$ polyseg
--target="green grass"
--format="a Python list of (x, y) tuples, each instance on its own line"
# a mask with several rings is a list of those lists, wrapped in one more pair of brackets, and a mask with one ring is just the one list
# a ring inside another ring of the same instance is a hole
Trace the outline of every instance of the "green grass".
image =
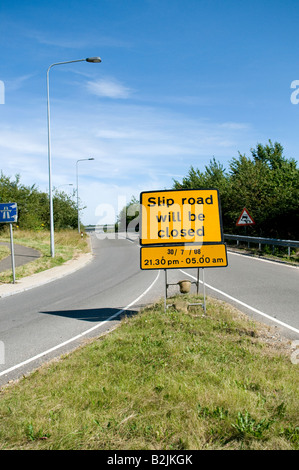
[[(14, 228), (13, 238), (15, 244), (19, 244), (33, 248), (39, 251), (41, 255), (39, 258), (22, 266), (16, 267), (16, 280), (51, 268), (60, 265), (82, 253), (90, 252), (89, 244), (86, 235), (82, 239), (79, 233), (75, 230), (66, 230), (55, 232), (54, 236), (55, 248), (55, 257), (52, 259), (50, 252), (50, 235), (49, 231), (31, 231), (21, 230)], [(0, 273), (0, 282), (5, 283), (11, 282), (12, 278), (11, 268), (7, 271)], [(0, 233), (0, 242), (10, 242), (9, 231)]]
[(193, 307), (187, 314), (170, 307), (165, 314), (162, 302), (145, 309), (138, 314), (122, 320), (120, 326), (107, 335), (97, 338), (73, 352), (49, 363), (18, 382), (3, 388), (0, 397), (0, 449), (122, 449), (126, 450), (143, 449), (165, 450), (202, 449), (257, 449), (266, 450), (299, 449), (298, 397), (299, 383), (298, 365), (291, 363), (289, 345), (277, 339), (267, 327), (255, 324), (236, 310), (223, 303), (209, 299), (207, 303), (207, 316), (203, 317), (200, 307)]

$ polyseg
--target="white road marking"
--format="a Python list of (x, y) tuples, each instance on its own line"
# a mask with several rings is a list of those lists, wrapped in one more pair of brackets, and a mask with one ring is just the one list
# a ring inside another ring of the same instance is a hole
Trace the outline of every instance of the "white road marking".
[(74, 341), (81, 338), (86, 335), (95, 330), (104, 324), (110, 321), (120, 315), (124, 312), (129, 309), (135, 304), (144, 296), (149, 292), (154, 285), (158, 279), (160, 274), (159, 270), (155, 279), (145, 291), (129, 304), (125, 307), (114, 314), (106, 320), (99, 323), (91, 328), (80, 334), (74, 337), (47, 350), (16, 365), (10, 368), (0, 372), (0, 376), (2, 376), (13, 371), (34, 361), (56, 350), (57, 350)]
[[(216, 288), (206, 283), (205, 282), (205, 286), (214, 291), (233, 301), (262, 316), (278, 324), (299, 334), (299, 330), (265, 313), (235, 298)], [(182, 270), (180, 270), (182, 273), (196, 280), (197, 280), (197, 278), (186, 272)], [(198, 281), (202, 284), (204, 282), (200, 281)]]

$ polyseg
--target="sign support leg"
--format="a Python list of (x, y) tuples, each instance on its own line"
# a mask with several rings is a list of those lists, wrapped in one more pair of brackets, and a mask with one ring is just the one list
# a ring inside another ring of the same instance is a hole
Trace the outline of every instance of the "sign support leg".
[(164, 312), (166, 313), (167, 308), (166, 304), (167, 294), (167, 271), (166, 269), (164, 270), (165, 274), (165, 290), (164, 305)]
[(15, 266), (14, 253), (14, 249), (13, 236), (12, 223), (9, 224), (10, 228), (10, 239), (11, 257), (12, 271), (13, 279), (13, 283), (15, 283)]
[(204, 267), (202, 270), (203, 286), (203, 306), (204, 314), (206, 314), (206, 305), (205, 290), (205, 286), (204, 271)]

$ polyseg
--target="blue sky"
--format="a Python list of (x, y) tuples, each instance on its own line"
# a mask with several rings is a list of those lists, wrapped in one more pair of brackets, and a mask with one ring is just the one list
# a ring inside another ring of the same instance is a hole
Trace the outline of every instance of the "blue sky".
[(19, 173), (23, 184), (36, 184), (40, 190), (48, 191), (48, 181), (46, 70), (53, 63), (95, 56), (102, 57), (102, 64), (77, 63), (53, 67), (50, 72), (51, 129), (53, 186), (69, 192), (76, 188), (76, 160), (93, 157), (95, 161), (79, 162), (79, 196), (86, 208), (82, 216), (84, 224), (113, 222), (116, 214), (133, 195), (138, 198), (141, 191), (172, 188), (173, 178), (181, 180), (192, 166), (203, 170), (213, 156), (227, 167), (229, 161), (240, 152), (249, 156), (251, 148), (270, 139), (282, 143), (286, 157), (299, 158), (299, 104), (292, 103), (291, 96), (297, 97), (296, 90), (291, 88), (292, 81), (299, 80), (299, 38), (298, 31), (299, 9), (297, 0), (256, 0), (246, 1), (223, 0), (84, 0), (66, 1), (2, 0), (0, 8), (0, 158), (2, 171), (9, 177)]

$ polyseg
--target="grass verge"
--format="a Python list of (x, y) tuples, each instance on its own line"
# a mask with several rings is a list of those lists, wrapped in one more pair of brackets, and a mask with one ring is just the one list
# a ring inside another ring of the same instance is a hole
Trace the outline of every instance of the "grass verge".
[[(71, 259), (79, 255), (90, 251), (88, 239), (86, 235), (82, 238), (76, 230), (66, 230), (55, 232), (55, 257), (52, 259), (50, 252), (50, 235), (49, 231), (39, 231), (39, 232), (14, 229), (13, 239), (15, 244), (19, 244), (33, 248), (39, 251), (41, 255), (39, 258), (22, 266), (16, 267), (15, 271), (17, 280), (30, 275), (58, 266)], [(1, 273), (0, 282), (7, 283), (12, 281), (11, 269)], [(8, 230), (7, 232), (1, 232), (0, 242), (10, 242), (10, 236)]]
[(291, 363), (289, 345), (275, 336), (270, 328), (254, 323), (239, 311), (221, 302), (208, 299), (206, 317), (198, 306), (185, 313), (171, 306), (165, 314), (162, 302), (145, 309), (138, 314), (122, 319), (120, 326), (107, 335), (97, 338), (73, 352), (47, 364), (16, 383), (3, 388), (0, 394), (0, 449), (73, 449), (130, 450), (143, 449), (166, 450), (222, 449), (279, 450), (299, 449), (298, 403), (298, 365)]

